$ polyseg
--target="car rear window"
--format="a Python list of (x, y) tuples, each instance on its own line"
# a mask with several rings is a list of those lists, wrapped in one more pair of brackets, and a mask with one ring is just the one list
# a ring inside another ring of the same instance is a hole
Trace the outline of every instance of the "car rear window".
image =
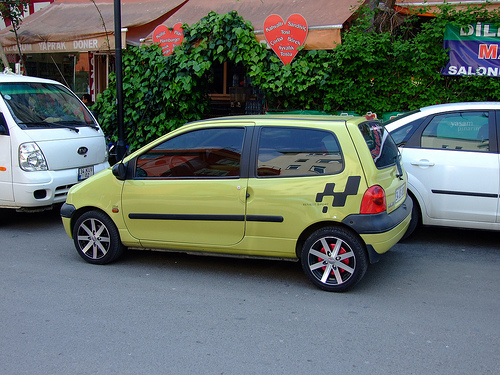
[(372, 157), (377, 168), (380, 169), (386, 168), (395, 164), (397, 159), (399, 156), (399, 152), (397, 147), (387, 130), (383, 127), (381, 123), (374, 121), (369, 121), (359, 124), (359, 128), (370, 151)]

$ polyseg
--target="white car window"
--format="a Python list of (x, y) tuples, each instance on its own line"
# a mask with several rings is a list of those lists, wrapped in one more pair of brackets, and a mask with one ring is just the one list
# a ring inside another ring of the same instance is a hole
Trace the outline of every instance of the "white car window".
[(479, 112), (459, 112), (435, 116), (423, 131), (421, 139), (421, 144), (422, 148), (488, 152), (489, 150), (489, 113), (487, 112), (477, 111)]
[(399, 146), (405, 145), (405, 143), (413, 133), (427, 117), (422, 117), (415, 120), (394, 129), (390, 133), (395, 143)]

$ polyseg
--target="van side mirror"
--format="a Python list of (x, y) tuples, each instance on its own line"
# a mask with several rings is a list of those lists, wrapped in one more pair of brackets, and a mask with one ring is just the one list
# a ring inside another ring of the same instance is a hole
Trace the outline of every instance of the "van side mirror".
[(9, 133), (7, 124), (4, 116), (3, 113), (0, 112), (0, 135), (8, 135)]
[(112, 172), (115, 177), (119, 180), (123, 180), (122, 181), (126, 179), (127, 171), (127, 165), (121, 162), (119, 162), (112, 167)]

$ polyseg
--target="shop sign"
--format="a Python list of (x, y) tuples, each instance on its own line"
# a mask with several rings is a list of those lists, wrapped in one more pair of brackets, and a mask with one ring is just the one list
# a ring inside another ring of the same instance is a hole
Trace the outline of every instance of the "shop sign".
[(496, 77), (500, 77), (500, 28), (492, 24), (478, 22), (464, 27), (458, 27), (450, 24), (446, 25), (443, 48), (448, 51), (449, 59), (448, 64), (442, 69), (441, 74), (454, 76), (469, 75), (478, 75)]
[(181, 44), (183, 40), (183, 34), (182, 23), (180, 22), (173, 26), (171, 31), (166, 25), (160, 25), (156, 27), (153, 33), (153, 43), (158, 43), (162, 49), (163, 55), (167, 56), (171, 54), (175, 46)]
[[(107, 50), (114, 47), (114, 43), (109, 45), (113, 38), (99, 37), (100, 38), (75, 40), (69, 41), (59, 41), (55, 42), (47, 41), (30, 44), (20, 44), (21, 53), (45, 53), (76, 52), (87, 52), (92, 51)], [(18, 49), (17, 45), (13, 45), (9, 46), (5, 46), (4, 49), (5, 53), (14, 54), (18, 54)]]
[(291, 62), (298, 52), (298, 48), (303, 45), (307, 37), (308, 27), (305, 18), (299, 14), (293, 14), (284, 22), (282, 18), (278, 15), (271, 15), (264, 21), (264, 34), (268, 43), (271, 48), (285, 65)]

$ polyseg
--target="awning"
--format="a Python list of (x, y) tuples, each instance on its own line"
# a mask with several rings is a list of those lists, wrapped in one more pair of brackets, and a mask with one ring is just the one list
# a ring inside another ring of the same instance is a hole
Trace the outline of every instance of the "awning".
[[(96, 0), (95, 2), (87, 0), (58, 0), (24, 19), (18, 32), (22, 51), (26, 53), (83, 52), (114, 50), (114, 0)], [(122, 45), (125, 46), (125, 37), (128, 44), (138, 45), (140, 40), (152, 32), (157, 25), (166, 21), (171, 15), (185, 4), (189, 0), (144, 0), (140, 1), (128, 0), (121, 0), (121, 20), (122, 28), (126, 30), (126, 36), (122, 34)], [(10, 27), (0, 31), (0, 40), (6, 53), (17, 53), (15, 36)]]
[(500, 0), (488, 0), (488, 2), (481, 0), (429, 0), (424, 1), (408, 0), (397, 0), (395, 3), (395, 10), (400, 13), (407, 14), (415, 12), (418, 9), (425, 8), (427, 12), (419, 14), (423, 16), (434, 16), (435, 13), (439, 11), (439, 6), (444, 4), (451, 5), (461, 10), (465, 10), (470, 6), (474, 6), (485, 5), (489, 8), (494, 9), (498, 9), (500, 6)]
[[(256, 38), (260, 40), (265, 40), (263, 28), (264, 22), (267, 17), (273, 14), (280, 15), (285, 21), (291, 14), (300, 14), (306, 19), (309, 31), (305, 44), (305, 49), (332, 49), (341, 42), (340, 32), (344, 24), (360, 6), (360, 0), (296, 0), (292, 1), (288, 0), (207, 0), (189, 0), (186, 4), (171, 16), (164, 25), (171, 27), (180, 22), (192, 25), (213, 11), (219, 14), (224, 14), (234, 10), (247, 21), (251, 22), (255, 30)], [(152, 43), (152, 35), (148, 35), (144, 43)]]

